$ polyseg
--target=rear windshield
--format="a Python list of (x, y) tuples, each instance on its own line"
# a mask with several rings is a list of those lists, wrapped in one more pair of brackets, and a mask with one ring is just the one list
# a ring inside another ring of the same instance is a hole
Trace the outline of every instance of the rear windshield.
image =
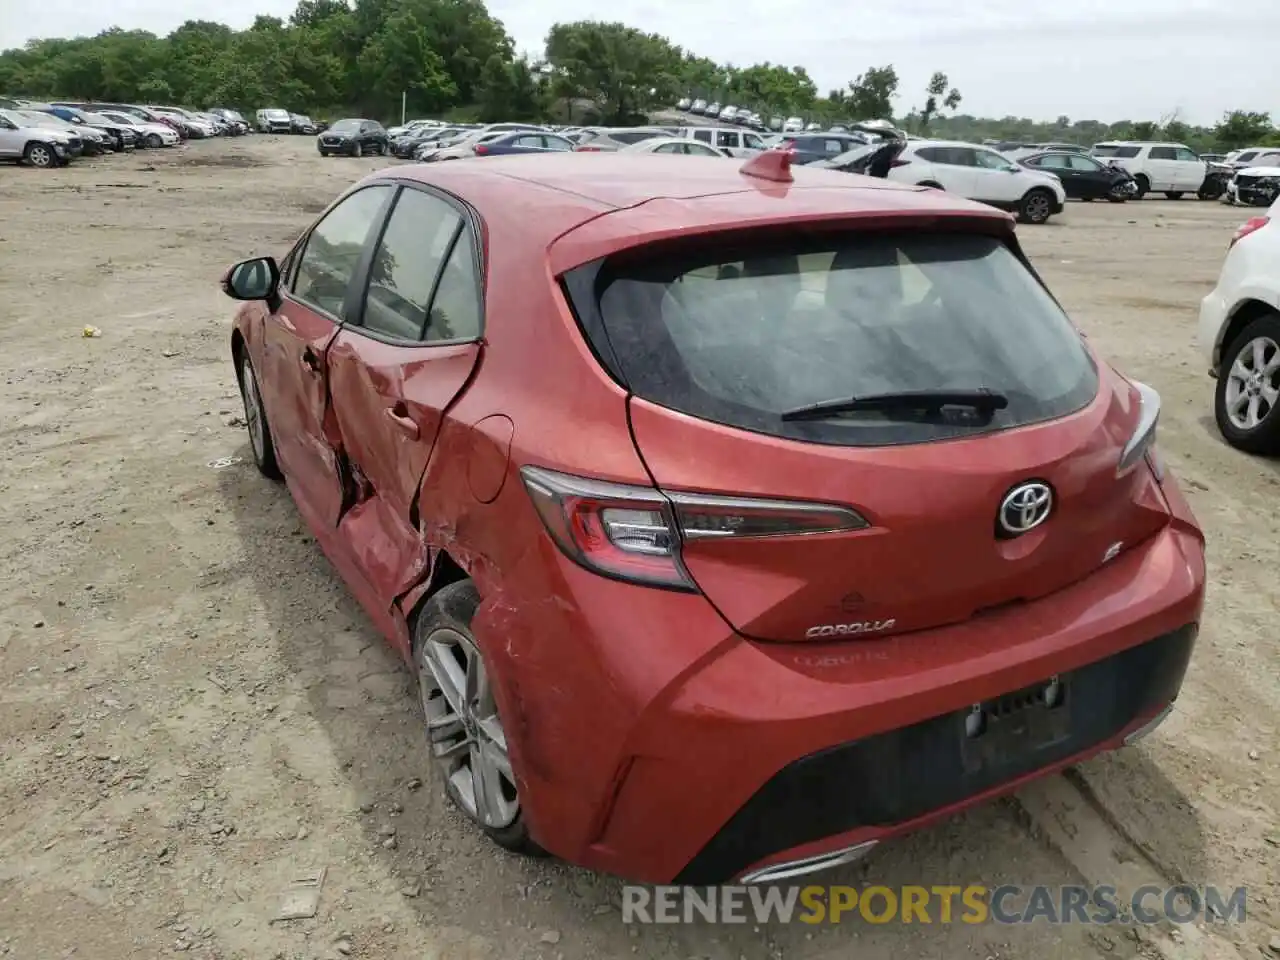
[[(762, 433), (826, 444), (866, 446), (924, 442), (1029, 424), (1065, 415), (1086, 406), (1098, 389), (1097, 372), (1079, 334), (1038, 280), (999, 239), (969, 234), (842, 235), (708, 250), (704, 247), (658, 253), (630, 252), (605, 264), (596, 282), (601, 336), (609, 341), (599, 355), (616, 357), (616, 374), (641, 398), (699, 418)], [(910, 411), (858, 411), (809, 420), (783, 419), (782, 414), (808, 405), (902, 391), (968, 390), (985, 388), (1008, 397), (1008, 406), (982, 418), (909, 417)]]
[(661, 131), (636, 130), (620, 130), (609, 133), (608, 136), (615, 141), (630, 145), (644, 141), (655, 137), (661, 135)]

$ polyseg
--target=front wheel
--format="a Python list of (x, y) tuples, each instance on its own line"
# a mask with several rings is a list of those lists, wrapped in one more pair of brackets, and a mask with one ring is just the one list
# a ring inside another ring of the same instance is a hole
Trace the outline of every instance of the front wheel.
[(1270, 455), (1280, 453), (1280, 414), (1276, 411), (1280, 402), (1280, 314), (1270, 313), (1249, 323), (1223, 352), (1215, 393), (1215, 418), (1221, 433), (1230, 445), (1248, 453)]
[(328, 151), (322, 149), (318, 151), (322, 158), (327, 158), (329, 155)]
[(1116, 184), (1110, 188), (1107, 194), (1107, 201), (1114, 203), (1123, 203), (1129, 198), (1124, 184)]
[(1053, 213), (1054, 197), (1049, 191), (1040, 189), (1033, 189), (1024, 196), (1019, 207), (1019, 216), (1024, 222), (1032, 224), (1041, 224), (1046, 222)]
[(53, 148), (43, 143), (30, 143), (24, 152), (24, 159), (27, 164), (36, 168), (45, 169), (56, 167), (59, 163)]
[(1170, 200), (1179, 200), (1183, 197), (1184, 193), (1177, 191), (1171, 192), (1166, 192), (1166, 197)]
[(274, 480), (280, 480), (283, 476), (277, 462), (272, 438), (254, 369), (245, 346), (240, 366), (240, 384), (245, 415), (245, 421), (255, 463), (262, 475)]
[(158, 133), (151, 133), (146, 136), (145, 141), (146, 146), (150, 148), (159, 148), (163, 146), (163, 139)]
[(512, 851), (536, 855), (543, 853), (529, 835), (512, 767), (506, 734), (497, 706), (492, 675), (470, 626), (481, 598), (470, 579), (449, 584), (430, 597), (415, 624), (413, 655), (427, 741), (432, 759), (448, 795), (455, 805), (497, 844)]

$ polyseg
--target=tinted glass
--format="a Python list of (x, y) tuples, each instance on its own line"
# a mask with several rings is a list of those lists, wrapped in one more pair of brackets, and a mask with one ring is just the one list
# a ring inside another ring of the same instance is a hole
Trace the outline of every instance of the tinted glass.
[(465, 231), (458, 239), (442, 275), (431, 309), (425, 340), (434, 341), (477, 338), (480, 334), (481, 312), (475, 260), (470, 235)]
[(1187, 162), (1199, 162), (1200, 158), (1195, 153), (1186, 147), (1181, 147), (1176, 149), (1176, 160)]
[(1116, 145), (1100, 144), (1093, 147), (1092, 152), (1095, 156), (1106, 157), (1115, 156), (1117, 149)]
[(683, 148), (684, 145), (675, 143), (667, 143), (659, 146), (654, 149), (655, 153), (671, 154), (687, 152)]
[(1235, 158), (1238, 161), (1243, 162), (1251, 160), (1257, 155), (1259, 151), (1244, 151)]
[(1141, 148), (1136, 146), (1117, 146), (1110, 155), (1116, 158), (1134, 158), (1139, 155)]
[(709, 143), (711, 142), (711, 132), (708, 130), (694, 130), (693, 135), (694, 139), (704, 142)]
[(754, 134), (748, 133), (743, 134), (743, 141), (746, 147), (753, 149), (764, 149), (764, 143), (762, 139)]
[(539, 136), (530, 135), (518, 137), (511, 141), (514, 146), (526, 148), (540, 148), (542, 145), (542, 138)]
[(373, 261), (362, 325), (371, 330), (402, 339), (418, 340), (421, 336), (436, 273), (461, 220), (453, 207), (435, 197), (417, 190), (407, 189), (402, 191), (393, 210)]
[(348, 287), (357, 267), (371, 228), (391, 188), (384, 186), (374, 186), (359, 191), (346, 198), (320, 221), (311, 232), (299, 262), (293, 292), (299, 299), (340, 318)]
[[(964, 235), (846, 235), (739, 247), (718, 253), (704, 246), (664, 254), (633, 253), (606, 263), (600, 282), (599, 310), (625, 379), (638, 396), (693, 416), (759, 432), (817, 442), (869, 446), (926, 441), (1015, 426), (1061, 416), (1085, 406), (1097, 391), (1097, 374), (1076, 330), (1037, 280), (998, 239)], [(1010, 404), (987, 422), (923, 422), (880, 412), (860, 412), (818, 421), (782, 421), (782, 412), (818, 402), (889, 392), (987, 387), (1007, 395)]]
[(1170, 147), (1161, 147), (1157, 146), (1150, 149), (1149, 158), (1153, 160), (1169, 160), (1176, 159), (1176, 152), (1174, 148)]
[(337, 133), (352, 133), (359, 132), (361, 125), (359, 121), (355, 120), (341, 120), (331, 126), (329, 131)]
[(1058, 170), (1070, 168), (1070, 158), (1060, 155), (1049, 155), (1029, 161), (1039, 167), (1047, 169), (1056, 169)]
[(717, 157), (722, 156), (718, 151), (711, 147), (700, 143), (692, 143), (683, 145), (683, 152), (691, 155)]
[(715, 146), (722, 147), (733, 148), (738, 146), (739, 141), (737, 132), (733, 131), (721, 131), (716, 134)]
[(981, 150), (970, 151), (974, 157), (977, 166), (988, 169), (995, 169), (1000, 170), (1009, 168), (1013, 165), (1010, 160), (993, 151)]
[(572, 151), (574, 144), (568, 140), (562, 137), (550, 135), (545, 135), (541, 138), (545, 148), (552, 150), (561, 152)]
[(1074, 154), (1065, 157), (1071, 169), (1084, 172), (1095, 172), (1102, 169), (1102, 165), (1096, 161), (1086, 156), (1078, 154)]

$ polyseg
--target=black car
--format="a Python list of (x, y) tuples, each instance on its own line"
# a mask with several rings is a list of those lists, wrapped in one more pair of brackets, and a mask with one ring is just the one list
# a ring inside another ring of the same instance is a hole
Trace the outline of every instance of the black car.
[(867, 143), (867, 138), (855, 133), (845, 132), (814, 132), (788, 134), (779, 145), (780, 148), (789, 150), (793, 153), (792, 163), (797, 164), (807, 164), (820, 160), (826, 160), (839, 156)]
[(1030, 169), (1052, 173), (1060, 179), (1067, 197), (1084, 200), (1104, 199), (1118, 203), (1138, 196), (1138, 188), (1133, 176), (1121, 168), (1103, 163), (1093, 157), (1076, 152), (1075, 151), (1048, 151), (1027, 156), (1017, 160), (1020, 164)]
[(384, 127), (378, 122), (365, 119), (343, 119), (334, 123), (317, 138), (317, 146), (322, 157), (335, 154), (359, 157), (368, 154), (382, 155), (388, 152), (388, 136)]

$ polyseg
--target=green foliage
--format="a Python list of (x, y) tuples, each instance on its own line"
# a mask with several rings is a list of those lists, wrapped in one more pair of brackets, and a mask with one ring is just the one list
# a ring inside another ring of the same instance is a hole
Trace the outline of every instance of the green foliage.
[(0, 89), (17, 96), (235, 107), (247, 112), (271, 105), (308, 113), (325, 104), (383, 119), (399, 119), (402, 92), (412, 115), (438, 113), (488, 96), (480, 85), (484, 65), (495, 56), (513, 72), (516, 94), (507, 98), (516, 119), (533, 119), (542, 114), (538, 99), (531, 95), (529, 72), (512, 61), (512, 40), (479, 0), (301, 0), (288, 22), (260, 15), (248, 30), (238, 31), (208, 21), (188, 21), (164, 39), (142, 31), (109, 30), (94, 37), (31, 41), (25, 48), (0, 52)]
[(1265, 113), (1241, 111), (1229, 111), (1214, 130), (1216, 141), (1225, 149), (1229, 150), (1262, 144), (1267, 139), (1276, 135), (1277, 131), (1272, 125), (1269, 114)]
[(684, 60), (683, 51), (659, 35), (646, 33), (620, 23), (580, 21), (553, 25), (546, 38), (546, 58), (552, 72), (554, 92), (558, 98), (585, 97), (595, 101), (605, 123), (626, 123), (645, 119), (645, 111), (656, 106), (668, 105), (683, 93), (679, 72)]
[(927, 133), (932, 119), (943, 109), (953, 111), (958, 108), (962, 98), (958, 89), (949, 86), (949, 81), (946, 74), (940, 71), (933, 74), (926, 88), (926, 104), (918, 113), (918, 128), (923, 133)]

